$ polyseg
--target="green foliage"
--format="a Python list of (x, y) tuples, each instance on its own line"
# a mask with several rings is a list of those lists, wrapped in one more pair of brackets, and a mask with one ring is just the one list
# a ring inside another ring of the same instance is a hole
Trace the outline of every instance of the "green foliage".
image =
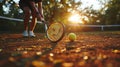
[(74, 0), (59, 0), (61, 1), (57, 0), (49, 0), (51, 1), (47, 0), (44, 0), (43, 3), (44, 12), (46, 20), (48, 20), (52, 22), (61, 22), (66, 23), (68, 18), (70, 14), (71, 13), (67, 10), (72, 9), (70, 10), (75, 9), (81, 4), (80, 2), (76, 3), (75, 4)]
[(108, 8), (105, 13), (107, 14), (105, 14), (106, 18), (106, 24), (120, 24), (120, 0), (111, 0), (110, 2), (109, 0)]
[(3, 15), (3, 6), (2, 8), (3, 4), (4, 3), (0, 3), (0, 15)]
[[(68, 18), (70, 17), (71, 13), (73, 10), (77, 12), (84, 17), (87, 17), (88, 20), (85, 19), (87, 18), (82, 18), (82, 21), (84, 21), (84, 24), (120, 24), (120, 0), (97, 0), (104, 6), (100, 9), (102, 10), (93, 10), (92, 7), (81, 9), (77, 9), (83, 4), (79, 1), (80, 2), (75, 2), (75, 0), (43, 0), (43, 6), (45, 19), (50, 22), (61, 22), (67, 24), (69, 23)], [(14, 18), (23, 18), (23, 13), (21, 13), (21, 11), (17, 4), (12, 0), (3, 0), (2, 4), (1, 2), (0, 5), (0, 15), (5, 16), (11, 17)], [(11, 25), (11, 27), (17, 26), (16, 25), (16, 23), (9, 21), (9, 24), (8, 26), (10, 27), (9, 25)], [(5, 23), (1, 24), (3, 23), (0, 23), (0, 25), (3, 29), (3, 27), (6, 28), (6, 24)], [(4, 10), (3, 6), (9, 9), (8, 11), (4, 11)], [(36, 28), (41, 28), (38, 26), (36, 26)], [(4, 22), (1, 20), (0, 20), (0, 22)], [(3, 21), (6, 22), (8, 21)]]
[[(1, 16), (5, 16), (15, 18), (20, 18), (19, 8), (16, 3), (12, 0), (3, 0), (2, 4), (1, 2), (0, 5), (1, 8), (0, 9), (0, 14)], [(0, 19), (0, 27), (1, 29), (0, 30), (3, 31), (3, 30), (6, 31), (11, 31), (17, 29), (18, 29), (18, 27), (22, 29), (21, 27), (16, 24), (20, 24), (19, 23), (15, 23), (15, 21), (11, 21), (2, 19)], [(5, 10), (6, 9), (8, 10)]]
[(102, 16), (101, 19), (102, 17), (101, 21), (105, 23), (103, 24), (120, 24), (120, 0), (97, 0), (100, 1), (101, 4), (105, 6), (101, 9)]

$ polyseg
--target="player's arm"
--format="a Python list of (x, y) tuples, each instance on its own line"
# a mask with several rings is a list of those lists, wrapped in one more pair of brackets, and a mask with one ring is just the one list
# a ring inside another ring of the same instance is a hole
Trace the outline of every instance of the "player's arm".
[(33, 14), (35, 14), (38, 19), (42, 21), (43, 19), (42, 14), (38, 11), (40, 10), (36, 7), (36, 3), (34, 1), (30, 1), (29, 3), (31, 6)]

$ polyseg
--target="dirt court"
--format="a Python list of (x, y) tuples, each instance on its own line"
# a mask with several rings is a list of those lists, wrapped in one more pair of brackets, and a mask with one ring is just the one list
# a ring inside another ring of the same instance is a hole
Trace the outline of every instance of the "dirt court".
[(75, 32), (77, 36), (77, 38), (74, 42), (70, 42), (67, 36), (67, 32), (65, 35), (65, 36), (60, 42), (56, 43), (51, 43), (46, 37), (44, 33), (35, 33), (37, 37), (33, 38), (23, 38), (21, 34), (19, 33), (1, 33), (0, 36), (0, 67), (120, 67), (120, 31), (109, 31), (105, 32)]

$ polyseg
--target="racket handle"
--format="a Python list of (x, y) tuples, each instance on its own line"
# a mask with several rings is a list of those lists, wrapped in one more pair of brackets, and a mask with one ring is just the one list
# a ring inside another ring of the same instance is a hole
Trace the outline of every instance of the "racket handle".
[(45, 26), (45, 31), (47, 31), (48, 27), (46, 23)]

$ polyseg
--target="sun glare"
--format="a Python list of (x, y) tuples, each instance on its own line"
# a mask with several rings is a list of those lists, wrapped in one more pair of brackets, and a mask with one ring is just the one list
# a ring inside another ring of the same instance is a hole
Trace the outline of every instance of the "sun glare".
[(70, 16), (68, 20), (73, 23), (83, 23), (81, 19), (79, 14), (74, 14)]

